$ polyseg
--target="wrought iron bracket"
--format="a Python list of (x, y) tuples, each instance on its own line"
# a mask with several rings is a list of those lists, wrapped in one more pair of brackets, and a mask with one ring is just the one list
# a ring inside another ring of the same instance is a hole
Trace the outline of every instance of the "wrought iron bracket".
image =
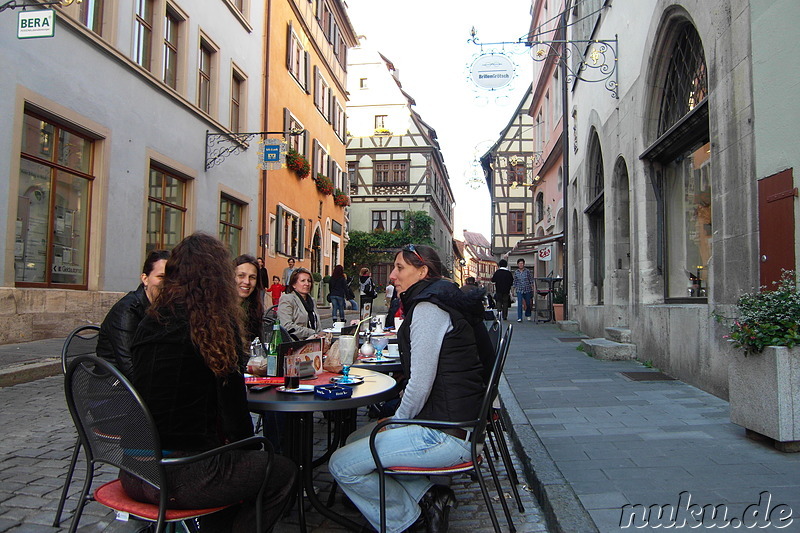
[(228, 157), (232, 155), (237, 155), (247, 150), (252, 139), (259, 136), (264, 137), (268, 135), (281, 135), (285, 136), (290, 135), (295, 136), (303, 133), (304, 129), (293, 129), (289, 131), (256, 132), (238, 133), (212, 133), (206, 130), (205, 163), (205, 170), (207, 171), (220, 164)]
[(73, 2), (77, 3), (81, 3), (82, 0), (52, 0), (37, 2), (29, 0), (10, 0), (0, 5), (0, 12), (10, 9), (15, 10), (13, 9), (21, 8), (25, 10), (29, 7), (37, 8), (38, 7), (45, 7), (58, 5), (65, 6), (70, 6)]

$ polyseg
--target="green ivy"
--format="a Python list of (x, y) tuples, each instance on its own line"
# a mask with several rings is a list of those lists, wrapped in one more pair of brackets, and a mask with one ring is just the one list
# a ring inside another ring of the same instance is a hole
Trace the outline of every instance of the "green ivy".
[(406, 211), (402, 230), (384, 231), (377, 230), (372, 232), (350, 231), (348, 244), (345, 249), (345, 270), (351, 279), (357, 278), (360, 269), (364, 266), (370, 267), (374, 265), (393, 261), (395, 253), (375, 253), (370, 250), (396, 249), (410, 243), (423, 244), (434, 246), (431, 236), (434, 220), (425, 211)]

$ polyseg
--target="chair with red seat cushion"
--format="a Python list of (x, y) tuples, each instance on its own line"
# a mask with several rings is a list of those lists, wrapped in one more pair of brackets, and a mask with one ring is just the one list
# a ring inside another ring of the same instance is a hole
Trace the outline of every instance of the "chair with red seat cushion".
[[(379, 422), (369, 436), (370, 450), (379, 475), (379, 487), (381, 518), (381, 533), (386, 533), (385, 475), (450, 475), (463, 472), (474, 472), (477, 479), (494, 528), (497, 533), (501, 531), (483, 475), (481, 465), (485, 457), (497, 491), (509, 529), (512, 533), (516, 530), (499, 482), (499, 478), (490, 453), (483, 453), (487, 425), (510, 343), (513, 327), (509, 325), (500, 341), (485, 394), (481, 406), (478, 419), (458, 422), (449, 422), (411, 419), (407, 420), (389, 419)], [(436, 468), (423, 468), (398, 465), (384, 466), (375, 446), (375, 439), (380, 430), (387, 425), (415, 425), (443, 429), (463, 428), (470, 432), (468, 437), (471, 447), (471, 460), (461, 464)]]
[[(84, 325), (76, 328), (66, 337), (61, 354), (62, 371), (65, 375), (68, 365), (72, 359), (80, 355), (94, 355), (96, 352), (100, 327), (95, 325)], [(58, 527), (61, 521), (61, 517), (71, 482), (77, 462), (78, 457), (81, 446), (80, 439), (76, 438), (72, 454), (54, 519), (53, 527)]]
[[(75, 533), (85, 505), (91, 501), (96, 501), (119, 512), (124, 512), (155, 523), (155, 533), (162, 533), (168, 523), (190, 519), (219, 511), (225, 507), (206, 509), (178, 510), (166, 508), (169, 500), (167, 488), (168, 466), (188, 464), (224, 453), (230, 450), (251, 447), (255, 444), (263, 444), (272, 463), (273, 451), (265, 437), (252, 437), (187, 457), (164, 457), (157, 429), (149, 410), (138, 393), (117, 368), (96, 356), (82, 355), (71, 361), (65, 376), (65, 392), (68, 406), (86, 455), (87, 465), (86, 477), (69, 533)], [(143, 504), (127, 497), (118, 480), (99, 487), (94, 495), (90, 495), (93, 480), (98, 464), (108, 464), (119, 468), (159, 489), (160, 500), (158, 505)], [(257, 530), (262, 531), (262, 495), (269, 473), (268, 468), (256, 501)]]

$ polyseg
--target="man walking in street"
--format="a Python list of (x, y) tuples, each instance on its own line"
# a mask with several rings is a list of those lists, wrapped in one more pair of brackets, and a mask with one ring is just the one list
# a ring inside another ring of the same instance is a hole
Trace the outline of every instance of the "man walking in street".
[(496, 305), (502, 320), (508, 320), (507, 316), (511, 301), (511, 297), (510, 292), (513, 285), (513, 275), (507, 267), (508, 263), (505, 259), (501, 259), (498, 264), (498, 269), (493, 275), (491, 280), (495, 287), (495, 293), (494, 297)]
[(513, 275), (513, 285), (517, 295), (517, 313), (518, 317), (517, 322), (522, 322), (523, 300), (525, 304), (525, 315), (528, 321), (531, 321), (532, 307), (532, 299), (534, 287), (534, 277), (532, 272), (525, 268), (525, 260), (521, 258), (517, 262), (517, 269)]

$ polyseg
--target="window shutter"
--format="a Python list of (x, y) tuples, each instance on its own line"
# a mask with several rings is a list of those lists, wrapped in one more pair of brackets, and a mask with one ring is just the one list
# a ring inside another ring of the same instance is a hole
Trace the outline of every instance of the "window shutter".
[(307, 94), (311, 94), (311, 82), (309, 74), (310, 72), (310, 55), (308, 51), (304, 51), (304, 87)]
[(302, 134), (302, 145), (303, 155), (307, 156), (308, 154), (308, 133), (307, 131)]
[(289, 108), (284, 108), (284, 112), (283, 129), (284, 132), (288, 132), (290, 127), (291, 119), (291, 115), (288, 109)]
[(293, 30), (291, 20), (288, 25), (287, 32), (287, 37), (286, 60), (286, 64), (287, 68), (291, 71), (292, 51), (293, 46), (292, 37), (292, 28)]
[(322, 109), (322, 103), (321, 84), (317, 81), (319, 81), (319, 68), (315, 65), (313, 69), (314, 77), (313, 75), (314, 98), (313, 97), (314, 102), (318, 109)]
[(300, 218), (299, 221), (298, 249), (298, 255), (299, 259), (304, 259), (305, 255), (305, 219)]
[(282, 252), (282, 238), (284, 226), (283, 209), (279, 204), (276, 208), (275, 238), (274, 239), (276, 252)]

